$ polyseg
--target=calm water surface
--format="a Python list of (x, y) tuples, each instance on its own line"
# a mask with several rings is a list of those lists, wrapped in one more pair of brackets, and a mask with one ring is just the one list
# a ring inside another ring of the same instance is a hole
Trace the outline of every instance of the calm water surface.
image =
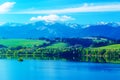
[(89, 63), (85, 63), (71, 62), (53, 61), (48, 61), (30, 60), (26, 60), (22, 62), (18, 62), (17, 60), (0, 60), (0, 80), (120, 80), (120, 64), (107, 64)]

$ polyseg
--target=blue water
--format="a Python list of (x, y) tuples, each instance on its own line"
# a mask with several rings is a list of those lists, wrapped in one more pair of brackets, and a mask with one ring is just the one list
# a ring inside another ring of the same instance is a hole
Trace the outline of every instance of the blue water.
[(17, 60), (0, 60), (0, 80), (120, 80), (120, 64), (107, 64), (91, 63), (87, 63), (71, 62), (53, 61), (48, 61), (30, 60), (26, 60), (22, 62), (18, 62)]

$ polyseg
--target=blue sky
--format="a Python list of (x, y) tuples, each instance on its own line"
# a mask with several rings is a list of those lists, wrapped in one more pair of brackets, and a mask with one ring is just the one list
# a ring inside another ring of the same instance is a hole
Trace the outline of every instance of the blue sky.
[(95, 24), (99, 22), (120, 22), (120, 0), (1, 0), (0, 3), (0, 24), (8, 22), (26, 23), (36, 21), (40, 21), (53, 22), (57, 21), (62, 22), (68, 22), (84, 24)]

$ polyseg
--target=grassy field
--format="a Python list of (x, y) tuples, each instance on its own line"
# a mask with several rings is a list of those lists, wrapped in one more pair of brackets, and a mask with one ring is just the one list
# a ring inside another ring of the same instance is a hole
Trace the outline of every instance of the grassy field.
[(112, 44), (114, 45), (110, 45), (101, 47), (95, 48), (98, 49), (120, 49), (120, 44)]
[(31, 47), (35, 45), (43, 45), (45, 43), (50, 43), (44, 40), (36, 40), (22, 39), (0, 39), (0, 45), (3, 45), (9, 47), (15, 47), (20, 46), (27, 47)]
[(66, 43), (60, 42), (56, 43), (55, 43), (49, 46), (46, 47), (48, 48), (64, 48), (70, 46)]

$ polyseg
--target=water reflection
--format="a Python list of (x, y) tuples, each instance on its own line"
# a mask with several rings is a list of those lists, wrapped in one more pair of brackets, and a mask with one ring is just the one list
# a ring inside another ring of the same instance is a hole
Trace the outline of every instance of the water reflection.
[(88, 62), (101, 63), (120, 63), (120, 58), (118, 57), (108, 57), (100, 56), (102, 57), (94, 56), (86, 56), (72, 57), (68, 59), (69, 58), (61, 57), (54, 57), (56, 56), (47, 57), (43, 56), (45, 57), (42, 57), (38, 55), (36, 55), (38, 56), (34, 55), (30, 54), (32, 55), (17, 55), (19, 56), (13, 55), (0, 55), (0, 59), (17, 59), (21, 58), (26, 59), (30, 59), (34, 60), (32, 59), (37, 60), (58, 60), (71, 61), (84, 62)]

